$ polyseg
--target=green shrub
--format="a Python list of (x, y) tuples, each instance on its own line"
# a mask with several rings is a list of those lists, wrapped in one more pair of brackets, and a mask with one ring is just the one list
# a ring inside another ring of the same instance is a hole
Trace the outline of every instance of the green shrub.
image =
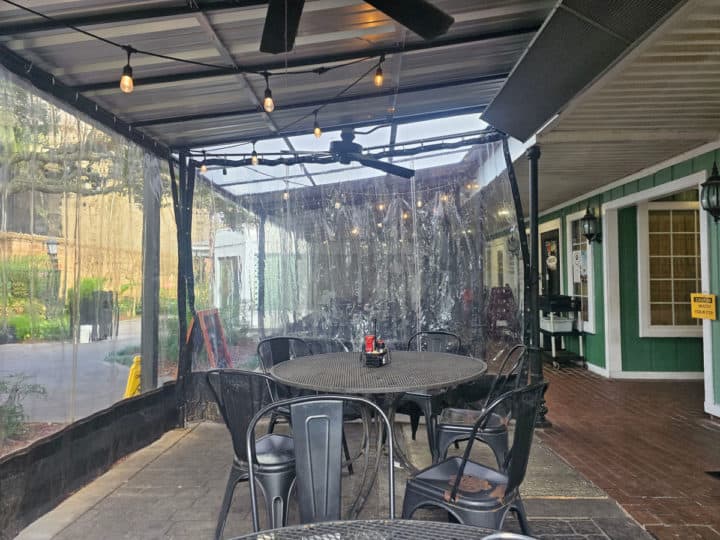
[(35, 394), (45, 396), (47, 392), (42, 385), (26, 383), (28, 376), (18, 374), (9, 376), (4, 378), (0, 378), (0, 443), (2, 443), (7, 439), (16, 437), (23, 434), (25, 430), (24, 422), (25, 418), (22, 402), (28, 395)]

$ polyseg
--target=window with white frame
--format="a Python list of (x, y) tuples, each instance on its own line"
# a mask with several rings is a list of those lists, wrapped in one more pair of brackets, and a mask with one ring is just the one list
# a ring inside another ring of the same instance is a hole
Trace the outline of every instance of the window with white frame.
[(593, 253), (590, 245), (582, 232), (581, 219), (585, 214), (585, 210), (570, 215), (566, 217), (567, 233), (567, 285), (568, 294), (580, 300), (580, 311), (577, 316), (582, 323), (581, 329), (586, 333), (595, 333), (594, 296)]
[(702, 332), (701, 320), (691, 318), (690, 293), (701, 291), (700, 226), (699, 204), (695, 201), (666, 201), (646, 203), (638, 207), (638, 256), (640, 303), (640, 337), (700, 337)]

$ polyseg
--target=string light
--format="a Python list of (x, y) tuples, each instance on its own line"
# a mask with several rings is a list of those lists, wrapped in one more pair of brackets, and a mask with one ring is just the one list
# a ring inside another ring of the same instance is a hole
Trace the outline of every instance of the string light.
[(322, 131), (318, 121), (318, 112), (317, 109), (314, 113), (314, 122), (313, 131), (314, 135), (317, 139), (321, 138), (322, 134)]
[(206, 151), (203, 150), (202, 152), (203, 156), (203, 160), (200, 167), (200, 172), (204, 174), (205, 173), (207, 173), (206, 156)]
[(423, 204), (422, 200), (417, 200), (416, 205), (417, 208), (422, 208)]
[(443, 194), (440, 196), (440, 200), (443, 202), (447, 202), (449, 199), (448, 195), (447, 194)]
[(289, 190), (288, 192), (287, 190), (283, 192), (283, 200), (288, 200), (290, 197)]
[(342, 205), (339, 201), (336, 201), (334, 204), (335, 209), (340, 209)]
[(380, 211), (383, 211), (385, 209), (385, 205), (384, 203), (380, 203), (377, 205), (377, 209)]
[(259, 158), (255, 148), (255, 141), (251, 144), (253, 145), (253, 149), (251, 155), (251, 164), (254, 165), (258, 165), (259, 163)]
[(374, 85), (379, 88), (383, 86), (384, 77), (382, 68), (382, 64), (385, 58), (383, 54), (381, 57), (373, 79)]
[(134, 50), (129, 46), (125, 48), (127, 55), (127, 64), (124, 66), (120, 80), (119, 86), (122, 92), (128, 94), (133, 92), (134, 88), (133, 72), (132, 68), (130, 64), (130, 56)]
[(264, 94), (263, 104), (263, 108), (267, 113), (271, 113), (274, 111), (275, 107), (274, 101), (272, 96), (272, 92), (269, 86), (269, 74), (265, 73), (264, 75), (266, 83), (266, 88)]
[(402, 217), (405, 220), (409, 219), (410, 215), (409, 212), (403, 212)]

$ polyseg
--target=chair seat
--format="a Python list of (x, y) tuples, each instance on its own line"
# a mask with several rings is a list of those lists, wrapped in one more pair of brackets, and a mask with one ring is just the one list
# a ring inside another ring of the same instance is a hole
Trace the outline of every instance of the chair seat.
[[(445, 408), (439, 416), (438, 421), (438, 428), (447, 430), (470, 431), (481, 415), (481, 411), (470, 409)], [(492, 412), (487, 422), (481, 431), (485, 432), (496, 431), (506, 431), (510, 419), (510, 415), (504, 415)]]
[(291, 463), (295, 460), (294, 449), (294, 443), (292, 438), (284, 435), (268, 434), (258, 438), (255, 444), (257, 460), (260, 465), (278, 465)]
[[(462, 507), (487, 510), (502, 506), (506, 498), (507, 476), (493, 469), (474, 462), (467, 461), (454, 505)], [(432, 497), (450, 502), (450, 494), (463, 459), (456, 456), (445, 460), (420, 472), (414, 477), (408, 480), (408, 489), (413, 489)]]

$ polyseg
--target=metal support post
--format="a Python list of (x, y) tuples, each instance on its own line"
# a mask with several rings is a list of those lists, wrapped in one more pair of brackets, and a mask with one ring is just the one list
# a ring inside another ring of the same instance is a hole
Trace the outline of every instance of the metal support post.
[[(529, 175), (530, 229), (530, 269), (529, 284), (530, 288), (528, 312), (530, 323), (530, 332), (528, 346), (530, 369), (530, 376), (533, 383), (544, 380), (540, 341), (539, 308), (539, 232), (538, 191), (538, 161), (541, 155), (540, 148), (536, 145), (529, 148), (527, 152), (529, 163)], [(551, 423), (547, 420), (546, 415), (548, 410), (543, 396), (543, 398), (536, 422), (537, 427), (550, 427)]]

